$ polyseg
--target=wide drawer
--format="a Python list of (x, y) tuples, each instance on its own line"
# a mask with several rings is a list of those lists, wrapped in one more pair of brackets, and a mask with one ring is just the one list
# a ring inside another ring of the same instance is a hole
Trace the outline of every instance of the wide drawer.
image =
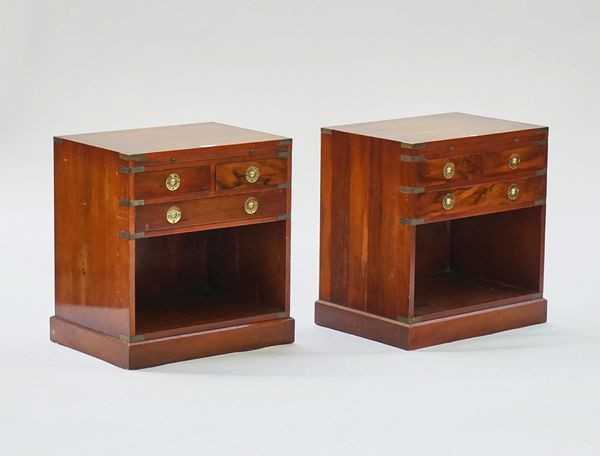
[(284, 158), (280, 159), (270, 159), (229, 163), (221, 164), (216, 166), (216, 180), (215, 185), (217, 191), (238, 190), (253, 190), (273, 188), (289, 181), (288, 172), (288, 160)]
[(177, 195), (200, 192), (208, 192), (210, 189), (210, 166), (206, 165), (156, 171), (147, 171), (135, 174), (135, 178), (134, 189), (135, 199), (141, 200), (145, 199), (169, 196), (177, 199)]
[(444, 218), (452, 218), (457, 215), (465, 216), (470, 214), (478, 214), (506, 210), (543, 202), (546, 191), (546, 176), (541, 176), (480, 184), (448, 190), (426, 192), (415, 196), (415, 218), (424, 220)]
[(172, 203), (136, 207), (136, 232), (142, 232), (176, 228), (207, 224), (275, 216), (285, 214), (286, 208), (286, 190), (272, 190), (253, 195), (249, 194), (224, 196), (172, 202)]

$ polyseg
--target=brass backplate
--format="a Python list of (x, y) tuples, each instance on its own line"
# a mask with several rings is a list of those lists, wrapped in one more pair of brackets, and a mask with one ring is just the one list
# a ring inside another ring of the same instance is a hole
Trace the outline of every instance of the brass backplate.
[(447, 193), (449, 194), (444, 195), (442, 202), (443, 207), (445, 210), (449, 210), (453, 208), (455, 203), (455, 198), (453, 194), (451, 193)]
[(166, 188), (171, 191), (173, 191), (177, 190), (180, 186), (181, 180), (179, 175), (175, 173), (172, 173), (167, 176), (165, 183)]
[(167, 210), (166, 214), (166, 218), (169, 223), (174, 224), (178, 223), (181, 219), (182, 214), (180, 209), (176, 206), (172, 206)]
[(513, 201), (517, 199), (519, 195), (520, 190), (518, 185), (516, 184), (512, 184), (508, 187), (507, 194), (508, 198)]
[(455, 164), (452, 162), (448, 162), (444, 165), (443, 174), (446, 179), (451, 179), (455, 174)]
[(255, 214), (258, 209), (259, 204), (257, 199), (253, 197), (250, 197), (245, 200), (244, 207), (246, 213), (249, 214)]
[(260, 175), (260, 171), (258, 167), (253, 165), (247, 168), (245, 173), (245, 177), (248, 183), (254, 183), (259, 179)]
[(509, 157), (508, 165), (510, 168), (511, 169), (517, 169), (520, 164), (521, 160), (521, 159), (519, 155), (520, 154), (514, 153)]

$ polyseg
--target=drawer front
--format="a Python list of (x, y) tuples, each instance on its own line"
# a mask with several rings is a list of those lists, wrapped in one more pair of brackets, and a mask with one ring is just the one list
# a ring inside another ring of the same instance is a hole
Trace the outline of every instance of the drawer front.
[(288, 172), (287, 174), (288, 163), (288, 159), (268, 159), (266, 160), (248, 161), (222, 164), (216, 166), (216, 190), (220, 191), (233, 190), (251, 190), (263, 188), (271, 188), (288, 182)]
[(529, 145), (518, 147), (506, 148), (501, 150), (483, 154), (483, 176), (490, 176), (508, 174), (524, 171), (528, 171), (542, 169), (546, 167), (546, 145), (535, 142)]
[(481, 184), (449, 190), (428, 192), (418, 195), (416, 206), (417, 217), (426, 219), (447, 217), (452, 218), (457, 214), (466, 215), (470, 212), (475, 214), (505, 210), (524, 205), (533, 204), (539, 202), (545, 198), (546, 188), (546, 179), (544, 175), (528, 178)]
[(142, 232), (160, 230), (231, 221), (242, 221), (248, 219), (276, 216), (285, 214), (286, 208), (286, 190), (273, 190), (254, 195), (250, 194), (205, 198), (193, 200), (177, 201), (170, 203), (136, 207), (136, 232)]
[(417, 182), (421, 185), (430, 185), (458, 181), (466, 181), (480, 177), (481, 169), (481, 156), (478, 154), (471, 154), (445, 158), (425, 160), (417, 163)]
[(150, 198), (170, 196), (174, 198), (181, 194), (199, 192), (208, 192), (210, 189), (210, 166), (197, 166), (195, 167), (190, 167), (158, 171), (152, 171), (139, 173), (135, 174), (135, 182), (134, 187), (135, 199), (146, 199)]

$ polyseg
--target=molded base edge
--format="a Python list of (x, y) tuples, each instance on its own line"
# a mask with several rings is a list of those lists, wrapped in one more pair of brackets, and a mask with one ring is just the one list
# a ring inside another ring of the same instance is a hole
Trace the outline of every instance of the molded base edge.
[(52, 341), (98, 358), (126, 369), (138, 369), (203, 357), (255, 349), (294, 342), (294, 320), (290, 318), (277, 319), (212, 330), (131, 343), (99, 332), (55, 316), (50, 318), (50, 337)]
[(315, 324), (404, 349), (411, 350), (484, 335), (546, 322), (547, 316), (547, 301), (541, 298), (508, 305), (418, 323), (408, 324), (329, 302), (318, 300), (315, 304)]

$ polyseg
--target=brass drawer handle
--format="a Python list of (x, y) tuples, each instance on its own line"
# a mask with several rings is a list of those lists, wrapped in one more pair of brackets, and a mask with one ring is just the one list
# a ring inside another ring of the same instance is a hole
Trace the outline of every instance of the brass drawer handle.
[(174, 191), (178, 189), (180, 185), (181, 181), (179, 175), (175, 173), (172, 173), (167, 176), (167, 178), (165, 182), (166, 188), (171, 191)]
[(454, 207), (455, 199), (453, 194), (449, 193), (443, 197), (442, 203), (443, 207), (445, 210), (449, 210), (453, 208)]
[(507, 194), (508, 198), (512, 201), (516, 200), (519, 196), (519, 194), (520, 190), (518, 185), (516, 184), (512, 184), (508, 187)]
[(172, 206), (167, 210), (166, 214), (166, 218), (169, 223), (174, 224), (178, 223), (180, 221), (182, 214), (180, 209), (176, 206)]
[(443, 174), (446, 179), (451, 179), (455, 174), (455, 165), (453, 162), (449, 162), (444, 165)]
[(508, 165), (510, 169), (517, 169), (521, 162), (521, 159), (519, 155), (520, 154), (514, 153), (509, 157)]
[(250, 166), (246, 169), (245, 176), (248, 183), (254, 183), (259, 179), (260, 175), (260, 171), (258, 167), (253, 165), (254, 166)]
[(246, 213), (249, 214), (253, 214), (258, 210), (258, 206), (259, 204), (257, 199), (253, 197), (248, 197), (250, 198), (247, 198), (244, 204), (244, 208)]

